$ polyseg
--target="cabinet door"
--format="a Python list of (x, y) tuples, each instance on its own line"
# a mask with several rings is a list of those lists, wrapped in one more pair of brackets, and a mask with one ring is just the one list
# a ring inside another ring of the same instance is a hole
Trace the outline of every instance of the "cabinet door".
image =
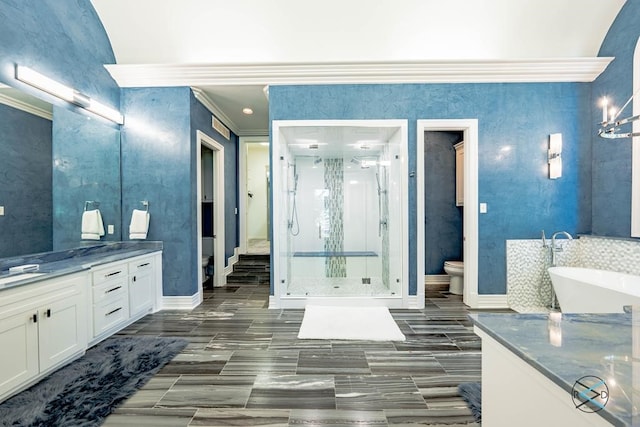
[(34, 309), (29, 311), (19, 313), (0, 320), (0, 399), (11, 390), (19, 386), (37, 375), (39, 371), (38, 362), (38, 322), (37, 313)]
[(456, 148), (456, 206), (464, 206), (464, 146), (462, 145)]
[(39, 311), (40, 320), (39, 325), (39, 342), (40, 370), (45, 371), (86, 348), (87, 335), (85, 315), (80, 296), (76, 295), (72, 297), (51, 302), (41, 307)]
[(130, 315), (134, 316), (143, 312), (151, 308), (155, 297), (154, 292), (154, 262), (153, 258), (146, 258), (135, 262), (131, 262), (129, 266), (130, 277), (129, 286), (129, 293)]

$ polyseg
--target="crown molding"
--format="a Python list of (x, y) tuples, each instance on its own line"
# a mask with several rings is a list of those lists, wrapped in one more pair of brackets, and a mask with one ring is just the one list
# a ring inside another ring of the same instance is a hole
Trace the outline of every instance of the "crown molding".
[(44, 109), (16, 99), (12, 97), (0, 94), (0, 104), (8, 105), (9, 106), (48, 120), (53, 120), (53, 115), (51, 111)]
[(231, 118), (228, 117), (215, 103), (206, 92), (201, 89), (192, 86), (192, 90), (196, 99), (200, 102), (217, 118), (222, 122), (237, 136), (261, 136), (268, 135), (268, 128), (248, 129), (240, 129)]
[(563, 82), (591, 82), (599, 76), (614, 58), (608, 57), (589, 58), (564, 58), (508, 60), (420, 61), (407, 62), (297, 63), (274, 64), (270, 63), (220, 64), (114, 64), (105, 66), (120, 87), (150, 87), (228, 85), (323, 84), (428, 83)]
[(239, 128), (215, 103), (204, 91), (200, 89), (195, 87), (191, 87), (195, 97), (201, 103), (215, 116), (227, 126), (234, 134), (239, 135)]

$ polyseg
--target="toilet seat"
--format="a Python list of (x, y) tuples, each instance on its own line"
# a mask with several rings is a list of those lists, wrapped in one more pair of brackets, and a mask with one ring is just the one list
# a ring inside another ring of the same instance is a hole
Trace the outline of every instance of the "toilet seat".
[(463, 268), (464, 266), (464, 262), (462, 261), (446, 261), (445, 260), (444, 265), (456, 268)]

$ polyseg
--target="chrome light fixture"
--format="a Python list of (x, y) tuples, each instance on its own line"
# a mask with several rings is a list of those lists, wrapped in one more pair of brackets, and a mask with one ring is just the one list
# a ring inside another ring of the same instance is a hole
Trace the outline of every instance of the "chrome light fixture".
[(62, 100), (69, 102), (95, 114), (121, 125), (124, 123), (124, 117), (120, 112), (97, 101), (72, 88), (67, 86), (29, 68), (24, 66), (16, 65), (15, 70), (15, 75), (16, 79), (56, 97)]
[(551, 134), (549, 140), (548, 158), (549, 170), (549, 179), (556, 179), (562, 177), (562, 159), (561, 155), (562, 151), (562, 133), (557, 133), (555, 134)]
[(602, 99), (602, 121), (598, 133), (600, 137), (611, 139), (630, 138), (640, 136), (640, 132), (621, 132), (619, 128), (621, 126), (640, 120), (640, 115), (630, 116), (625, 118), (619, 119), (619, 117), (624, 110), (631, 102), (638, 92), (636, 91), (627, 101), (620, 110), (609, 109), (609, 103), (606, 97)]

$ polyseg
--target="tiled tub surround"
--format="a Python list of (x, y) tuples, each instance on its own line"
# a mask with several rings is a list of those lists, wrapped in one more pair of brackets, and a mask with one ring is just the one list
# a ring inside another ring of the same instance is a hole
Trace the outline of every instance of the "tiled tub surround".
[(8, 271), (11, 267), (28, 264), (39, 264), (39, 272), (44, 274), (39, 276), (11, 282), (11, 283), (0, 287), (0, 289), (29, 284), (41, 280), (69, 274), (112, 262), (160, 251), (164, 248), (162, 242), (151, 241), (131, 242), (124, 241), (79, 247), (67, 250), (41, 253), (0, 259), (0, 279), (10, 276)]
[[(532, 240), (506, 240), (507, 298), (510, 307), (519, 312), (547, 312), (551, 304), (551, 282), (547, 270), (551, 264), (550, 248), (543, 248), (541, 238)], [(557, 253), (557, 265), (564, 266), (585, 267), (640, 275), (640, 240), (621, 239), (593, 236), (581, 236), (571, 241), (563, 240), (555, 240), (563, 246), (563, 251)], [(551, 246), (551, 239), (547, 239), (547, 244)]]
[[(640, 380), (640, 327), (638, 321), (639, 311), (632, 313), (610, 314), (499, 314), (483, 313), (470, 315), (476, 330), (483, 338), (483, 409), (483, 421), (490, 423), (493, 413), (503, 420), (508, 420), (514, 411), (523, 410), (517, 407), (524, 405), (528, 408), (544, 408), (544, 411), (527, 411), (530, 425), (544, 425), (545, 417), (553, 417), (552, 425), (579, 425), (562, 423), (563, 416), (586, 415), (587, 421), (581, 425), (598, 425), (610, 423), (616, 425), (640, 425), (638, 384)], [(587, 375), (595, 376), (605, 380), (609, 390), (609, 399), (604, 408), (595, 414), (578, 411), (572, 399), (572, 389), (577, 380)], [(485, 359), (488, 355), (488, 340), (492, 340), (506, 349), (514, 364), (526, 362), (519, 367), (524, 369), (517, 382), (511, 381), (512, 386), (502, 384), (511, 380), (505, 378), (506, 365), (501, 364), (499, 375), (494, 375), (486, 369)], [(549, 405), (528, 400), (528, 394), (536, 392), (537, 386), (528, 387), (526, 382), (529, 377), (523, 371), (530, 370), (529, 374), (540, 377), (552, 390), (548, 393), (540, 393), (532, 399), (554, 399)], [(512, 402), (493, 402), (485, 397), (508, 393), (507, 387), (518, 388), (511, 398), (507, 395), (501, 397)], [(489, 390), (497, 385), (498, 390)], [(497, 423), (488, 425), (509, 425)]]

